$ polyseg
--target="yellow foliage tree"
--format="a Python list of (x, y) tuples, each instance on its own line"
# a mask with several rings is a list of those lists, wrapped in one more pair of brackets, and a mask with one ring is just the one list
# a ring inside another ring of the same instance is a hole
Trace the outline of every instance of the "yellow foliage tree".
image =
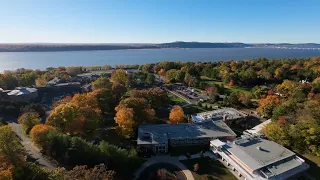
[(170, 122), (175, 124), (179, 123), (183, 123), (186, 122), (184, 112), (182, 108), (178, 105), (175, 105), (171, 110), (169, 117)]

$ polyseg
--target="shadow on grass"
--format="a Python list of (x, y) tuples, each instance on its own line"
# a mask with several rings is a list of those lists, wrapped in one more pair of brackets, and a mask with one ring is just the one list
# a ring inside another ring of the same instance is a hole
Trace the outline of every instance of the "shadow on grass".
[[(209, 157), (202, 157), (204, 158), (199, 158), (186, 160), (180, 161), (182, 163), (192, 172), (195, 179), (195, 180), (199, 180), (207, 178), (209, 180), (223, 179), (226, 180), (236, 180), (237, 178), (233, 176), (233, 174), (223, 165), (218, 161), (210, 159)], [(194, 171), (194, 165), (198, 163), (199, 167), (199, 168), (197, 172)]]

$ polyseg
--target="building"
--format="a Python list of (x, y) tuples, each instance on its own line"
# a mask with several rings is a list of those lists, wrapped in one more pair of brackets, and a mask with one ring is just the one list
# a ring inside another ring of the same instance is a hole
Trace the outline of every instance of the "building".
[(168, 152), (170, 147), (181, 146), (204, 145), (209, 145), (211, 140), (219, 138), (230, 139), (234, 139), (237, 135), (222, 121), (208, 121), (201, 123), (194, 123), (172, 124), (154, 124), (140, 125), (138, 131), (138, 136), (137, 143), (139, 147), (145, 148), (151, 150), (155, 153), (164, 153)]
[(225, 142), (218, 140), (214, 140), (210, 142), (212, 150), (223, 164), (234, 171), (241, 179), (250, 180), (284, 180), (290, 178), (294, 176), (295, 177), (308, 169), (310, 167), (304, 161), (293, 152), (278, 144), (272, 141), (260, 138), (254, 138), (253, 136), (249, 136), (243, 135), (242, 137), (238, 138), (232, 142)]
[(246, 118), (247, 116), (247, 115), (233, 108), (221, 108), (223, 109), (218, 109), (216, 110), (199, 113), (191, 116), (192, 120), (192, 122), (200, 122), (208, 121), (227, 120), (242, 120)]
[(32, 101), (37, 99), (38, 97), (38, 90), (35, 88), (29, 88), (19, 87), (15, 89), (10, 91), (7, 93), (8, 97), (12, 100), (17, 100), (28, 101)]
[(271, 123), (271, 119), (267, 120), (256, 126), (250, 129), (243, 131), (243, 134), (247, 135), (258, 136), (262, 136), (263, 134), (263, 129), (267, 124)]

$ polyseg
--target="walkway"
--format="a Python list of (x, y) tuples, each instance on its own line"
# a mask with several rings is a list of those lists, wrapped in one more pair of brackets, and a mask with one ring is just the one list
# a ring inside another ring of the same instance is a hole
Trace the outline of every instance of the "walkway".
[(167, 155), (162, 155), (157, 156), (154, 156), (152, 157), (139, 168), (135, 173), (135, 179), (137, 179), (142, 171), (149, 166), (153, 164), (162, 162), (165, 163), (169, 163), (174, 165), (180, 168), (185, 175), (187, 179), (188, 180), (194, 180), (194, 178), (190, 170), (186, 168), (183, 164), (179, 162), (179, 159), (180, 158)]
[(23, 145), (27, 153), (33, 158), (41, 165), (51, 170), (54, 170), (56, 166), (51, 162), (44, 157), (42, 155), (39, 149), (32, 144), (29, 137), (28, 137), (23, 133), (21, 124), (19, 124), (15, 122), (11, 122), (9, 123), (11, 126), (13, 131), (20, 137), (22, 145)]

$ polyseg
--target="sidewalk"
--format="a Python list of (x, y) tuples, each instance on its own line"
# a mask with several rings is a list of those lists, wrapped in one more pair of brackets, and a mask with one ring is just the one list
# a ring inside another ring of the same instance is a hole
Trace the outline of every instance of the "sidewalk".
[(154, 156), (152, 157), (139, 168), (135, 173), (135, 178), (133, 179), (137, 179), (142, 171), (149, 166), (156, 163), (169, 163), (174, 165), (181, 169), (185, 176), (186, 176), (187, 180), (194, 180), (194, 178), (190, 170), (187, 169), (183, 164), (179, 162), (179, 158), (178, 157), (174, 157), (167, 155), (163, 156)]

